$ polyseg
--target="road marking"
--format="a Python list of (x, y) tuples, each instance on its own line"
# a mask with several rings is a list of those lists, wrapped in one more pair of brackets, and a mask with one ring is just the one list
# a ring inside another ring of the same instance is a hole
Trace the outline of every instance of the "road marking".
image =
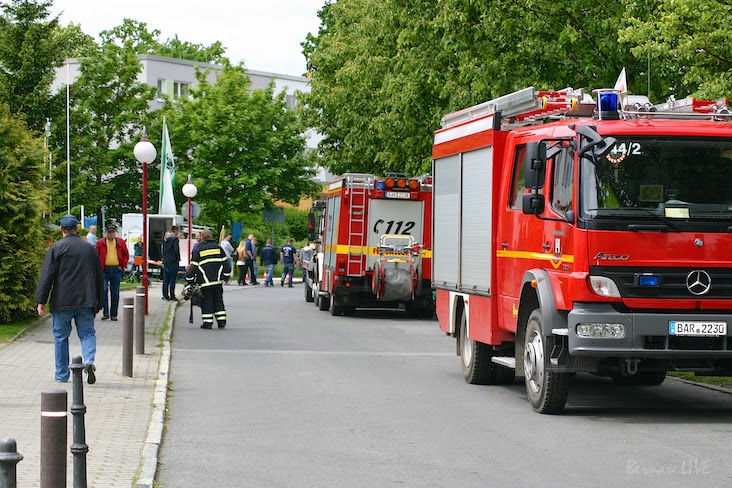
[(428, 352), (399, 352), (377, 351), (329, 351), (307, 350), (271, 350), (249, 349), (198, 349), (174, 348), (173, 353), (178, 352), (201, 353), (234, 353), (238, 354), (242, 353), (259, 354), (274, 354), (312, 356), (322, 355), (343, 356), (388, 357), (450, 357), (456, 355), (452, 353)]

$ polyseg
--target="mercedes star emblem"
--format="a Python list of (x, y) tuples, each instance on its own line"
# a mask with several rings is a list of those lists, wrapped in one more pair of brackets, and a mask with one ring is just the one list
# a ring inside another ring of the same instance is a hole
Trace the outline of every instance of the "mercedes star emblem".
[(693, 294), (699, 296), (708, 293), (711, 288), (712, 282), (710, 275), (705, 270), (694, 270), (689, 273), (686, 278), (686, 285), (688, 290)]

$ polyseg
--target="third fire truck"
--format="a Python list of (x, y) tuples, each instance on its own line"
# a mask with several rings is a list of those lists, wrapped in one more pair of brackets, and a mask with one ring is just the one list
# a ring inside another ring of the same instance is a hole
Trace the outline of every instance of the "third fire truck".
[(310, 223), (317, 245), (314, 262), (302, 264), (310, 270), (305, 278), (305, 300), (314, 301), (321, 310), (330, 310), (333, 315), (351, 315), (358, 307), (393, 307), (403, 304), (407, 312), (416, 316), (431, 317), (435, 313), (430, 284), (432, 191), (430, 177), (412, 178), (401, 175), (393, 175), (382, 178), (369, 174), (350, 173), (329, 184), (327, 201), (315, 203)]
[(433, 285), (436, 289), (436, 309), (441, 329), (457, 339), (457, 349), (466, 382), (483, 384), (511, 382), (517, 377), (523, 378), (531, 406), (540, 413), (557, 413), (564, 408), (572, 375), (582, 371), (610, 377), (619, 383), (650, 385), (662, 383), (668, 370), (687, 371), (702, 375), (732, 375), (732, 122), (726, 100), (706, 101), (689, 98), (652, 106), (645, 97), (625, 96), (614, 90), (596, 90), (594, 98), (581, 90), (537, 91), (533, 87), (445, 116), (434, 137), (433, 156), (434, 198)]

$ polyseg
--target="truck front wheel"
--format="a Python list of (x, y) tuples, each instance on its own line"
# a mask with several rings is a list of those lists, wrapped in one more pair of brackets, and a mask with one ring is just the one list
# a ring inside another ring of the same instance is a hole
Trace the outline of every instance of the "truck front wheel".
[(523, 357), (526, 389), (528, 398), (534, 410), (540, 413), (548, 414), (562, 412), (567, 399), (570, 379), (570, 375), (566, 373), (558, 373), (548, 371), (549, 362), (547, 345), (542, 330), (542, 316), (539, 309), (535, 309), (530, 315), (526, 327), (525, 344)]

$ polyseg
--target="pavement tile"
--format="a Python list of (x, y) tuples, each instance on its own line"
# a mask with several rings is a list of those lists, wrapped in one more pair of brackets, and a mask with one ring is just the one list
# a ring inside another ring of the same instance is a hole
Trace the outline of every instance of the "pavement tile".
[[(120, 321), (101, 321), (101, 313), (97, 315), (95, 325), (97, 340), (96, 366), (97, 382), (93, 385), (84, 384), (86, 439), (89, 449), (87, 456), (87, 479), (90, 487), (130, 487), (139, 472), (143, 447), (146, 441), (153, 408), (153, 399), (161, 361), (162, 350), (158, 336), (175, 302), (160, 300), (161, 291), (159, 283), (150, 286), (149, 313), (146, 319), (145, 355), (133, 355), (133, 379), (122, 376), (122, 303), (124, 297), (134, 297), (135, 290), (122, 291), (120, 295)], [(68, 391), (68, 407), (72, 401), (72, 382), (58, 383), (54, 381), (54, 353), (51, 317), (12, 343), (0, 347), (0, 374), (3, 379), (3, 388), (0, 397), (0, 437), (13, 437), (24, 459), (17, 465), (17, 485), (23, 488), (40, 487), (40, 411), (41, 393), (61, 389)], [(80, 344), (74, 328), (69, 339), (71, 357), (81, 354)], [(72, 456), (68, 450), (67, 485), (73, 485)], [(72, 416), (68, 414), (68, 446), (72, 441)]]

